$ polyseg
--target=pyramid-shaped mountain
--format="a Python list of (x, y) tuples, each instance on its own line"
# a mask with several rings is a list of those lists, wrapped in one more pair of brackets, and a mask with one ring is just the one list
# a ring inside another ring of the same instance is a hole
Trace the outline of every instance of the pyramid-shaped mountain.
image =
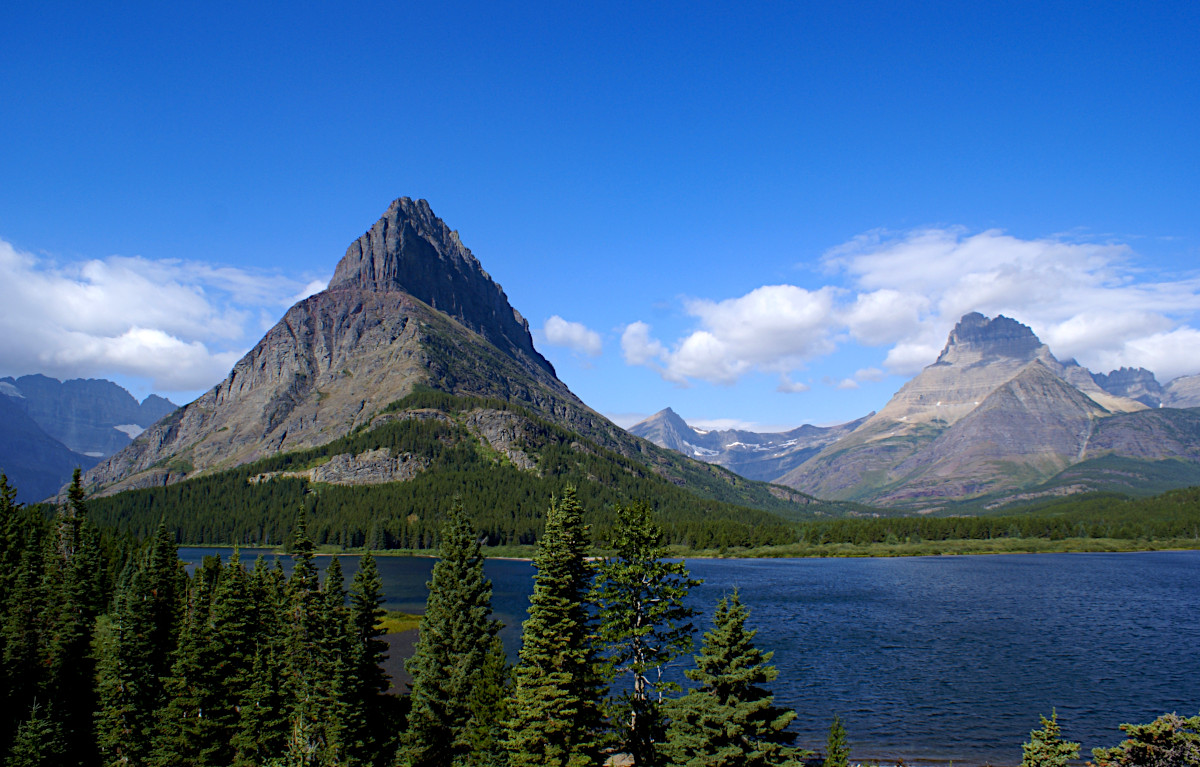
[(384, 215), (346, 250), (327, 289), (297, 303), (233, 369), (223, 382), (143, 433), (132, 445), (90, 471), (85, 479), (91, 488), (109, 493), (128, 488), (161, 485), (279, 453), (325, 444), (367, 424), (391, 403), (423, 387), (450, 393), (496, 398), (521, 405), (552, 422), (626, 455), (642, 450), (626, 433), (583, 404), (556, 376), (552, 365), (535, 350), (526, 320), (510, 305), (502, 289), (424, 200), (401, 198), (392, 203)]
[[(1017, 494), (1036, 489), (1056, 494), (1102, 488), (1129, 491), (1165, 489), (1161, 483), (1188, 484), (1200, 478), (1200, 410), (1157, 408), (1172, 394), (1158, 385), (1150, 371), (1123, 370), (1097, 377), (1073, 361), (1060, 362), (1027, 326), (1004, 316), (990, 318), (971, 312), (956, 325), (938, 359), (902, 387), (882, 409), (850, 433), (776, 481), (823, 498), (851, 500), (889, 506), (918, 506), (945, 501)], [(1191, 403), (1189, 382), (1182, 380), (1176, 389), (1178, 404)], [(1067, 484), (1056, 479), (1070, 468), (1073, 479)], [(1146, 462), (1172, 462), (1146, 470)], [(1114, 459), (1124, 461), (1120, 471), (1112, 470)]]

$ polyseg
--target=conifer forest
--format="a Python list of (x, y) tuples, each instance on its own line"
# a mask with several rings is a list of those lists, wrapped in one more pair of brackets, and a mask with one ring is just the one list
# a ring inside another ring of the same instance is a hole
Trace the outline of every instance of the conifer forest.
[[(770, 653), (758, 649), (748, 611), (733, 590), (705, 617), (683, 602), (695, 582), (684, 563), (665, 559), (664, 536), (647, 504), (620, 505), (608, 540), (612, 555), (592, 561), (582, 505), (570, 486), (551, 502), (535, 555), (535, 580), (518, 659), (511, 665), (498, 638), (479, 535), (459, 502), (446, 515), (414, 655), (405, 664), (413, 679), (406, 695), (387, 695), (381, 578), (368, 552), (347, 589), (336, 556), (320, 578), (304, 509), (298, 509), (292, 526), (290, 575), (275, 560), (208, 557), (189, 574), (178, 557), (175, 534), (163, 525), (145, 538), (96, 526), (76, 474), (66, 499), (53, 513), (15, 503), (15, 490), (0, 476), (0, 764), (10, 767), (40, 765), (181, 767), (454, 766), (503, 767), (625, 765), (849, 765), (847, 732), (835, 718), (823, 756), (797, 747), (788, 728), (797, 712), (776, 705), (770, 688), (777, 675)], [(1200, 719), (1166, 715), (1148, 725), (1125, 725), (1128, 741), (1093, 753), (1097, 767), (1200, 764)], [(1021, 765), (1064, 765), (1078, 757), (1079, 745), (1062, 740), (1053, 712), (1031, 736)], [(663, 677), (668, 664), (685, 666), (686, 687)]]

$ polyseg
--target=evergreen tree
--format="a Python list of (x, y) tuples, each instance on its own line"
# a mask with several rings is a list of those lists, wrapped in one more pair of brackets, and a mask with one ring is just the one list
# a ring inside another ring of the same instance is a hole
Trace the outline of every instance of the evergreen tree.
[(1121, 729), (1129, 737), (1116, 747), (1092, 749), (1095, 767), (1200, 767), (1200, 716), (1185, 718), (1172, 713), (1162, 715), (1149, 724), (1122, 724)]
[(1080, 744), (1062, 740), (1056, 714), (1053, 709), (1051, 718), (1040, 717), (1041, 729), (1031, 731), (1029, 742), (1023, 744), (1023, 755), (1021, 767), (1065, 767), (1079, 756)]
[(700, 654), (695, 656), (696, 668), (685, 672), (686, 676), (699, 685), (683, 697), (666, 705), (670, 723), (663, 751), (672, 764), (690, 767), (755, 767), (759, 765), (797, 765), (802, 753), (788, 745), (795, 737), (785, 729), (796, 716), (794, 711), (773, 706), (773, 695), (762, 686), (776, 679), (777, 671), (769, 662), (773, 653), (762, 653), (752, 642), (757, 630), (747, 630), (745, 623), (748, 613), (735, 590), (731, 597), (720, 600), (715, 611), (713, 629), (705, 634)]
[(91, 762), (95, 755), (92, 717), (96, 704), (94, 685), (95, 665), (90, 651), (94, 623), (104, 607), (107, 567), (103, 556), (99, 532), (88, 520), (80, 472), (77, 467), (68, 491), (68, 501), (60, 509), (56, 519), (44, 576), (44, 620), (49, 629), (49, 639), (44, 648), (49, 696), (58, 703), (52, 713), (62, 724), (68, 751), (63, 759), (68, 763)]
[(387, 658), (388, 644), (380, 638), (384, 632), (379, 623), (385, 614), (383, 607), (382, 580), (373, 557), (368, 553), (362, 556), (350, 590), (351, 647), (348, 698), (350, 706), (347, 722), (347, 742), (351, 755), (364, 764), (377, 765), (388, 746), (384, 695), (390, 684), (381, 663)]
[(514, 673), (515, 685), (508, 739), (512, 767), (546, 765), (550, 767), (594, 765), (598, 757), (599, 701), (603, 695), (587, 598), (592, 571), (586, 560), (587, 533), (573, 487), (568, 489), (548, 509), (544, 530), (534, 561), (537, 572), (523, 635), (519, 662)]
[(169, 675), (171, 655), (175, 648), (181, 611), (182, 571), (173, 539), (161, 524), (148, 553), (116, 596), (114, 612), (98, 621), (93, 645), (97, 666), (97, 685), (99, 705), (96, 717), (96, 734), (103, 764), (144, 764), (151, 749), (156, 712), (165, 702), (161, 680)]
[(827, 737), (826, 750), (823, 767), (849, 767), (849, 747), (845, 728), (839, 717), (835, 715)]
[(30, 709), (29, 717), (20, 722), (8, 752), (6, 767), (58, 767), (63, 764), (68, 750), (61, 723), (35, 703)]
[(468, 733), (474, 728), (472, 702), (499, 625), (491, 619), (492, 582), (484, 575), (481, 547), (460, 504), (455, 502), (442, 531), (440, 555), (429, 582), (426, 608), (420, 622), (418, 641), (414, 655), (405, 665), (413, 677), (410, 713), (396, 763), (415, 767), (446, 767), (463, 762), (472, 746)]
[(599, 609), (600, 623), (598, 636), (605, 653), (604, 666), (606, 680), (611, 684), (618, 676), (625, 676), (629, 682), (618, 698), (615, 708), (622, 747), (640, 767), (658, 765), (657, 744), (665, 733), (661, 710), (664, 692), (680, 689), (677, 684), (663, 682), (663, 672), (668, 663), (691, 649), (695, 611), (683, 604), (689, 590), (701, 582), (690, 578), (684, 562), (666, 562), (661, 529), (655, 524), (650, 507), (645, 502), (617, 508), (616, 523), (611, 542), (616, 556), (606, 559), (598, 568), (593, 598)]
[(471, 716), (464, 738), (469, 747), (465, 764), (471, 767), (508, 767), (509, 761), (505, 743), (505, 727), (511, 716), (511, 669), (501, 639), (494, 635), (480, 672), (479, 681), (475, 684), (470, 701)]
[(234, 752), (234, 767), (259, 767), (284, 751), (288, 729), (284, 680), (286, 630), (285, 625), (288, 609), (285, 578), (280, 567), (268, 568), (260, 555), (250, 576), (250, 588), (255, 638), (249, 685), (244, 689), (236, 731), (231, 742)]
[(344, 758), (344, 746), (340, 739), (344, 729), (344, 711), (341, 706), (342, 682), (335, 668), (337, 659), (331, 655), (330, 623), (325, 613), (329, 605), (321, 590), (313, 555), (315, 548), (308, 534), (305, 514), (302, 508), (296, 520), (292, 543), (293, 571), (288, 583), (289, 603), (289, 635), (286, 646), (287, 670), (285, 680), (288, 702), (288, 731), (284, 757), (285, 764), (307, 767), (340, 764)]

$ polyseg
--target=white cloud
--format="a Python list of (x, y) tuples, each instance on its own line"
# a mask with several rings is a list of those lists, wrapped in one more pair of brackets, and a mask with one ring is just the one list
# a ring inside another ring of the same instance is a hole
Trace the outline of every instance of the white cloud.
[[(696, 321), (696, 327), (669, 346), (651, 337), (645, 323), (630, 325), (622, 342), (627, 363), (650, 366), (668, 380), (683, 382), (693, 378), (728, 385), (753, 371), (782, 374), (779, 391), (795, 391), (788, 375), (847, 342), (883, 349), (883, 367), (893, 374), (911, 375), (935, 361), (955, 323), (973, 310), (991, 317), (1003, 314), (1030, 326), (1061, 360), (1071, 358), (1100, 373), (1122, 364), (1148, 367), (1163, 379), (1200, 371), (1200, 351), (1186, 344), (1200, 318), (1200, 277), (1161, 277), (1144, 271), (1130, 247), (1122, 243), (1077, 241), (1058, 238), (1021, 239), (994, 229), (973, 234), (960, 227), (918, 229), (904, 233), (870, 232), (826, 253), (821, 261), (835, 283), (811, 291), (792, 285), (765, 285), (737, 298), (685, 300), (684, 308)], [(881, 377), (883, 372), (870, 367), (836, 384), (845, 389)]]
[(884, 365), (894, 373), (911, 374), (935, 360), (949, 331), (961, 316), (974, 310), (989, 316), (1003, 314), (1029, 325), (1060, 359), (1075, 357), (1086, 366), (1104, 373), (1114, 359), (1144, 366), (1168, 377), (1168, 370), (1200, 370), (1200, 356), (1193, 352), (1173, 361), (1154, 351), (1172, 345), (1158, 337), (1188, 328), (1186, 324), (1200, 311), (1200, 281), (1193, 276), (1182, 279), (1155, 279), (1138, 268), (1134, 252), (1125, 244), (1074, 242), (1053, 238), (1024, 240), (993, 230), (971, 234), (960, 228), (918, 230), (894, 236), (879, 232), (869, 233), (827, 253), (823, 262), (831, 272), (843, 274), (858, 294), (844, 316), (852, 338), (869, 345), (890, 345)]
[(666, 357), (666, 349), (661, 343), (650, 336), (650, 326), (644, 322), (638, 321), (630, 324), (624, 329), (621, 339), (621, 345), (624, 358), (627, 364), (634, 365), (649, 365)]
[(859, 383), (852, 378), (845, 378), (836, 383), (836, 388), (840, 390), (855, 390), (859, 388)]
[(793, 381), (786, 373), (780, 375), (779, 383), (775, 390), (782, 393), (802, 393), (810, 390), (811, 388), (807, 383)]
[(553, 315), (544, 323), (543, 332), (547, 341), (551, 345), (569, 348), (574, 351), (592, 356), (598, 356), (602, 350), (602, 341), (599, 334), (580, 323), (568, 321), (557, 315)]
[(785, 373), (834, 348), (830, 335), (835, 289), (827, 287), (813, 292), (791, 285), (771, 285), (758, 288), (740, 297), (718, 301), (695, 299), (686, 302), (686, 311), (698, 320), (699, 327), (683, 338), (670, 350), (649, 335), (649, 325), (637, 321), (627, 327), (621, 340), (627, 363), (647, 365), (659, 371), (665, 379), (683, 383), (693, 378), (719, 384), (731, 384), (752, 370)]
[(0, 332), (6, 340), (0, 348), (0, 369), (15, 374), (38, 372), (63, 378), (86, 376), (129, 376), (149, 379), (151, 387), (160, 392), (190, 392), (207, 388), (223, 378), (235, 362), (262, 332), (260, 314), (272, 307), (275, 321), (298, 294), (316, 292), (324, 284), (316, 280), (306, 284), (272, 272), (174, 260), (156, 260), (119, 256), (62, 264), (17, 249), (0, 239)]

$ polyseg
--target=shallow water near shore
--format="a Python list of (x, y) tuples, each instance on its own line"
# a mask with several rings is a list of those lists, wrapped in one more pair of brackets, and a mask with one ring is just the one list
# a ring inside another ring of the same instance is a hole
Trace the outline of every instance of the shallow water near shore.
[[(1083, 743), (1085, 759), (1093, 747), (1119, 743), (1122, 722), (1147, 722), (1166, 711), (1195, 716), (1200, 704), (1200, 551), (1106, 554), (1055, 554), (875, 559), (712, 559), (688, 561), (693, 575), (706, 581), (692, 593), (703, 631), (717, 599), (738, 587), (761, 648), (774, 651), (779, 676), (773, 686), (778, 703), (796, 708), (798, 743), (819, 750), (834, 713), (846, 723), (853, 761), (903, 759), (906, 764), (1016, 765), (1029, 732), (1056, 707), (1064, 737)], [(494, 610), (507, 627), (501, 636), (514, 657), (532, 583), (533, 565), (521, 560), (489, 560), (485, 570), (495, 585)], [(421, 613), (433, 558), (377, 558), (389, 609)], [(185, 562), (228, 550), (181, 549)], [(358, 556), (341, 557), (348, 583), (357, 567)], [(242, 558), (249, 564), (257, 552), (243, 549)]]

